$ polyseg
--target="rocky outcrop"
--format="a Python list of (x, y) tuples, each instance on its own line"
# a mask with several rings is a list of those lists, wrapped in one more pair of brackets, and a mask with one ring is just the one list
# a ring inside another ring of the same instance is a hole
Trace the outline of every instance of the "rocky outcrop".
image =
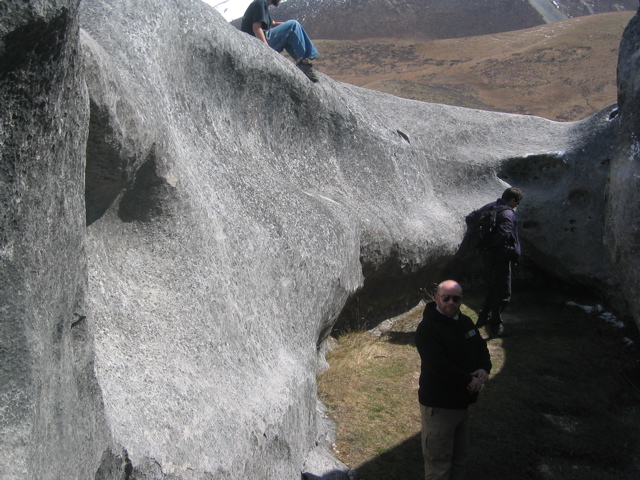
[(636, 322), (640, 325), (640, 296), (638, 292), (640, 280), (640, 200), (638, 193), (640, 189), (640, 86), (638, 82), (640, 63), (638, 56), (638, 47), (640, 40), (640, 17), (637, 13), (625, 30), (621, 44), (618, 66), (618, 99), (620, 123), (607, 186), (606, 243), (620, 279), (623, 291)]
[(93, 478), (109, 441), (108, 426), (105, 422), (99, 386), (94, 375), (94, 342), (86, 306), (87, 286), (87, 259), (85, 247), (84, 169), (88, 114), (86, 107), (88, 97), (83, 77), (78, 34), (78, 1), (0, 2), (0, 151), (2, 155), (0, 166), (0, 450), (0, 479), (34, 479)]
[[(177, 2), (86, 0), (81, 3), (33, 3), (20, 8), (4, 3), (1, 92), (3, 105), (2, 222), (2, 366), (2, 455), (1, 478), (298, 479), (301, 472), (334, 478), (342, 466), (324, 451), (330, 429), (316, 402), (315, 373), (323, 367), (324, 341), (339, 317), (362, 325), (381, 311), (419, 298), (418, 286), (438, 277), (461, 244), (464, 214), (499, 195), (509, 183), (523, 188), (527, 197), (518, 213), (531, 262), (561, 277), (606, 291), (617, 284), (602, 243), (606, 199), (603, 194), (618, 124), (610, 108), (583, 122), (574, 124), (409, 101), (339, 83), (325, 76), (313, 84), (288, 60), (232, 27), (199, 0)], [(637, 261), (632, 251), (621, 249), (622, 261)]]

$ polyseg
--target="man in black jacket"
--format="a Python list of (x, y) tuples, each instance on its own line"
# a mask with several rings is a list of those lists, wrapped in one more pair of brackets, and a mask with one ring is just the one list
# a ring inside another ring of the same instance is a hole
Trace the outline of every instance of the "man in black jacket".
[(464, 478), (464, 471), (469, 449), (469, 405), (476, 402), (479, 392), (487, 380), (491, 367), (490, 356), (485, 342), (470, 318), (460, 312), (462, 297), (462, 287), (454, 280), (446, 280), (438, 286), (434, 301), (426, 305), (422, 319), (416, 331), (416, 345), (421, 358), (421, 372), (419, 382), (419, 397), (422, 419), (422, 447), (425, 463), (425, 480), (458, 480)]
[(496, 223), (494, 231), (486, 246), (480, 249), (484, 267), (487, 292), (476, 325), (479, 329), (489, 323), (489, 337), (500, 337), (505, 335), (502, 312), (511, 300), (511, 287), (512, 267), (518, 260), (521, 254), (521, 248), (518, 234), (515, 210), (523, 198), (522, 192), (518, 188), (510, 187), (505, 190), (499, 199), (480, 208), (480, 212), (496, 207)]

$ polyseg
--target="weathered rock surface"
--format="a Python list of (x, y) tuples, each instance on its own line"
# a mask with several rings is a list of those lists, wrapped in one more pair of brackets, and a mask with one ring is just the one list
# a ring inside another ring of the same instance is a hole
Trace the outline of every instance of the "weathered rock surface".
[[(608, 109), (582, 123), (561, 124), (538, 118), (485, 112), (409, 101), (335, 82), (324, 76), (314, 85), (289, 61), (231, 26), (199, 0), (177, 2), (84, 0), (78, 13), (77, 2), (36, 2), (20, 7), (3, 1), (0, 90), (2, 94), (1, 247), (2, 349), (1, 478), (297, 479), (305, 469), (318, 477), (341, 468), (324, 450), (327, 427), (316, 402), (315, 374), (323, 365), (323, 341), (338, 318), (359, 322), (397, 305), (418, 297), (417, 286), (438, 275), (460, 247), (464, 214), (498, 196), (508, 183), (523, 188), (527, 198), (518, 212), (530, 261), (564, 279), (607, 291), (617, 284), (603, 245), (607, 176), (618, 123)], [(619, 262), (637, 262), (637, 251), (621, 249)], [(637, 283), (627, 286), (629, 295), (637, 295)]]
[(0, 451), (0, 479), (32, 479), (93, 478), (110, 439), (94, 371), (94, 343), (85, 305), (87, 290), (87, 258), (85, 249), (84, 180), (85, 147), (88, 128), (87, 93), (82, 74), (78, 32), (78, 1), (0, 2), (0, 150), (2, 157), (0, 164)]
[(618, 66), (618, 99), (620, 123), (610, 170), (607, 189), (606, 242), (634, 318), (640, 325), (640, 296), (638, 290), (640, 283), (640, 142), (640, 62), (638, 46), (640, 45), (640, 17), (637, 13), (625, 30), (621, 44)]

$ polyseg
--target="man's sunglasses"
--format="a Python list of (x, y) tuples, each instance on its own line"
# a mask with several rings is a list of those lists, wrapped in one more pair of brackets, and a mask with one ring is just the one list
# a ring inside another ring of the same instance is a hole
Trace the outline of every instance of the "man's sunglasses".
[(453, 300), (454, 303), (460, 303), (462, 299), (462, 297), (457, 295), (440, 295), (441, 300), (445, 303), (447, 303), (451, 300)]

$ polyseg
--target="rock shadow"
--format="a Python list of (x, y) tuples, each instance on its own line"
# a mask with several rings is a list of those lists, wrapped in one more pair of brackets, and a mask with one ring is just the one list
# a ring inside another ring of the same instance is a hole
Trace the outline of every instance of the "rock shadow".
[[(424, 466), (421, 448), (420, 432), (418, 432), (393, 448), (388, 450), (357, 468), (358, 476), (359, 480), (424, 480)], [(397, 465), (402, 465), (402, 470), (395, 470)]]
[(123, 158), (121, 150), (114, 138), (114, 131), (109, 121), (110, 115), (107, 109), (100, 108), (92, 101), (90, 105), (90, 121), (86, 152), (85, 185), (86, 226), (90, 225), (102, 216), (109, 208), (124, 188), (128, 177), (127, 170), (132, 161)]
[(175, 207), (178, 190), (163, 177), (155, 144), (151, 146), (145, 156), (126, 152), (132, 149), (122, 145), (112, 124), (111, 113), (105, 108), (101, 108), (91, 101), (90, 108), (90, 122), (86, 152), (85, 185), (86, 226), (90, 225), (103, 216), (118, 201), (118, 215), (123, 222), (147, 222), (154, 218), (171, 213)]
[(154, 150), (152, 150), (146, 160), (136, 172), (133, 186), (125, 191), (120, 202), (118, 213), (121, 220), (125, 222), (139, 221), (147, 222), (156, 217), (170, 215), (174, 211), (177, 199), (177, 190), (167, 182), (167, 180), (158, 174), (158, 166)]

